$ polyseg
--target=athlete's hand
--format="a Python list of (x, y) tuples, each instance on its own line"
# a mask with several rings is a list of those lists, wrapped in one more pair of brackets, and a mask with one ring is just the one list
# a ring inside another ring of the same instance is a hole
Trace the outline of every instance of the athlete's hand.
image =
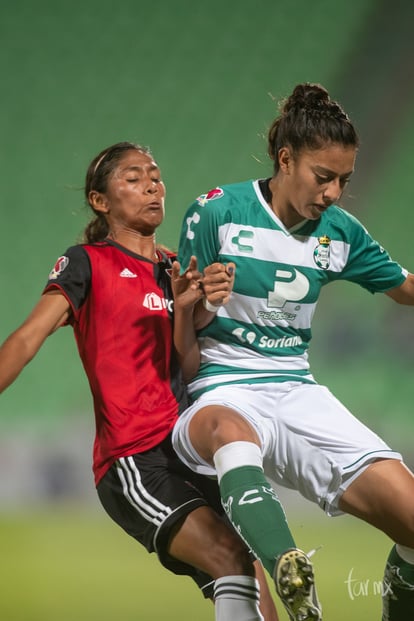
[(178, 261), (173, 261), (171, 279), (175, 308), (192, 308), (204, 295), (202, 283), (202, 275), (197, 268), (197, 260), (195, 256), (192, 256), (188, 266), (184, 273), (180, 275), (181, 266)]
[(229, 300), (234, 285), (235, 269), (235, 264), (231, 262), (226, 264), (218, 263), (213, 263), (205, 268), (203, 277), (202, 284), (206, 298), (209, 304), (217, 307), (226, 304)]

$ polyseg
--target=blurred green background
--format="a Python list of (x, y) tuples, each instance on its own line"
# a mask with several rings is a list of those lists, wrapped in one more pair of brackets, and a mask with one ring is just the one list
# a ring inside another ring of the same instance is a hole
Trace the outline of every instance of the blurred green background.
[[(55, 259), (79, 239), (90, 214), (84, 205), (83, 184), (88, 162), (103, 148), (123, 139), (151, 146), (167, 185), (167, 215), (157, 240), (175, 248), (184, 210), (196, 196), (219, 184), (270, 175), (271, 167), (266, 155), (266, 130), (277, 112), (277, 103), (301, 81), (321, 82), (344, 106), (360, 131), (361, 143), (357, 170), (342, 202), (406, 268), (413, 270), (411, 229), (414, 223), (411, 150), (414, 143), (414, 43), (412, 35), (414, 4), (408, 1), (362, 0), (338, 4), (327, 0), (226, 0), (159, 0), (156, 4), (139, 0), (86, 0), (81, 3), (17, 0), (0, 6), (0, 133), (1, 217), (3, 234), (0, 249), (0, 341), (22, 322), (38, 298)], [(201, 620), (204, 606), (192, 584), (180, 595), (176, 580), (165, 572), (107, 520), (96, 503), (90, 464), (93, 427), (91, 401), (69, 327), (51, 337), (31, 364), (1, 398), (0, 439), (0, 543), (8, 562), (0, 578), (0, 618), (9, 621), (114, 619), (111, 606), (125, 619), (191, 618), (182, 600), (191, 596)], [(413, 314), (410, 308), (398, 307), (385, 296), (372, 296), (353, 285), (336, 284), (324, 290), (314, 324), (314, 339), (311, 361), (314, 374), (360, 417), (403, 453), (411, 466), (414, 461), (412, 434)], [(349, 519), (328, 520), (289, 494), (285, 499), (289, 515), (304, 536), (321, 541), (321, 589), (337, 608), (334, 620), (349, 619), (338, 610), (352, 610), (355, 619), (378, 618), (379, 597), (369, 593), (352, 601), (344, 583), (352, 566), (366, 580), (380, 580), (387, 541)], [(141, 598), (148, 593), (149, 568), (153, 566), (158, 612), (142, 612)], [(97, 571), (96, 589), (85, 587)], [(359, 557), (359, 541), (364, 540), (365, 552)], [(338, 549), (341, 537), (350, 544)], [(213, 612), (206, 603), (206, 620)], [(140, 571), (139, 554), (146, 573)]]

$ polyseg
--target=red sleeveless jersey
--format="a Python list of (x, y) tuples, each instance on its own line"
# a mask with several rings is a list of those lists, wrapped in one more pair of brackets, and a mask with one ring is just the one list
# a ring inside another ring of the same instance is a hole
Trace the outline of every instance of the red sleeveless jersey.
[(181, 406), (186, 406), (186, 394), (173, 353), (172, 336), (172, 316), (173, 302), (170, 279), (171, 260), (163, 253), (160, 263), (154, 263), (129, 251), (111, 240), (99, 243), (73, 246), (56, 262), (44, 291), (57, 287), (67, 297), (72, 309), (71, 323), (73, 327), (81, 359), (88, 378), (93, 397), (96, 427), (93, 457), (93, 468), (96, 484), (117, 458), (148, 450), (162, 441), (172, 429)]

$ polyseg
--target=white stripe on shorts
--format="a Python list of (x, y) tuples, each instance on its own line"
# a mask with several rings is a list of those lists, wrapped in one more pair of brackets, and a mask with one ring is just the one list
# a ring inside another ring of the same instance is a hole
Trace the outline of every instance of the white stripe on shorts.
[(142, 483), (140, 473), (136, 465), (132, 456), (124, 458), (119, 458), (116, 464), (116, 469), (122, 485), (124, 495), (130, 504), (147, 520), (159, 527), (172, 512), (171, 507), (164, 505), (156, 498), (150, 495)]

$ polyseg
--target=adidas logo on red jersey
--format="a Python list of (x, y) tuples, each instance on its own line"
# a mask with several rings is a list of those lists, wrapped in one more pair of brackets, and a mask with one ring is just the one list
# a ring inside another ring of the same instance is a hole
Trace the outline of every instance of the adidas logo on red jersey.
[(129, 278), (136, 278), (137, 276), (135, 273), (131, 272), (128, 268), (124, 268), (120, 273), (120, 277)]

